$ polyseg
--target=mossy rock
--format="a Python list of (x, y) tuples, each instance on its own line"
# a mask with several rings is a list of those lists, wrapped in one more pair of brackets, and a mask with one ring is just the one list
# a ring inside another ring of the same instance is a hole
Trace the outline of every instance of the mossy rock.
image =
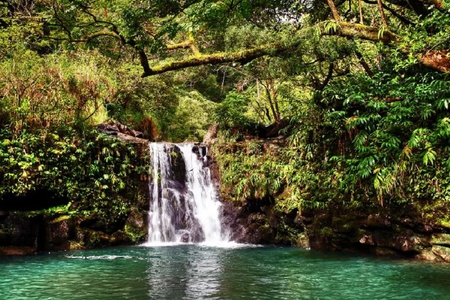
[(434, 245), (449, 246), (450, 248), (450, 234), (443, 234), (437, 233), (432, 235), (430, 243)]
[(147, 234), (147, 225), (145, 219), (146, 214), (136, 210), (132, 210), (129, 214), (124, 227), (124, 232), (130, 241), (135, 244), (144, 241)]
[(84, 250), (85, 248), (82, 244), (76, 241), (71, 240), (70, 243), (70, 250)]
[(298, 233), (297, 242), (296, 240), (296, 245), (297, 247), (306, 248), (310, 248), (309, 238), (307, 234), (304, 232), (299, 234)]
[(68, 220), (72, 217), (69, 215), (63, 215), (61, 216), (60, 216), (50, 221), (49, 224), (54, 224), (67, 220)]
[(69, 238), (72, 226), (71, 217), (67, 215), (45, 222), (45, 235), (38, 237), (44, 241), (40, 241), (40, 248), (47, 250), (53, 251), (66, 250), (70, 250), (70, 243)]
[(351, 217), (343, 218), (337, 217), (333, 217), (332, 220), (331, 226), (334, 232), (344, 233), (348, 233), (355, 232), (359, 229), (361, 225), (361, 221)]
[(133, 243), (135, 243), (135, 241), (132, 241), (131, 237), (124, 231), (123, 230), (119, 230), (111, 235), (110, 243), (113, 245), (125, 245)]
[(437, 221), (435, 225), (439, 227), (440, 227), (450, 230), (450, 221), (444, 220), (441, 220)]
[(441, 258), (446, 262), (450, 262), (450, 248), (442, 246), (437, 245), (433, 245), (432, 250), (433, 253), (437, 256)]
[(103, 232), (94, 230), (84, 229), (84, 246), (87, 248), (105, 247), (111, 245), (111, 236)]
[(145, 240), (146, 234), (142, 229), (127, 224), (124, 229), (124, 233), (130, 241), (131, 243), (136, 244)]

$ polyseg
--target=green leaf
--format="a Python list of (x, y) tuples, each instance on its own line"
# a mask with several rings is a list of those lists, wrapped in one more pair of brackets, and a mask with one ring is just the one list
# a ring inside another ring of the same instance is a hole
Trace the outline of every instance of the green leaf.
[(432, 165), (436, 159), (436, 150), (435, 152), (432, 148), (428, 148), (423, 157), (423, 163), (426, 165), (430, 164)]

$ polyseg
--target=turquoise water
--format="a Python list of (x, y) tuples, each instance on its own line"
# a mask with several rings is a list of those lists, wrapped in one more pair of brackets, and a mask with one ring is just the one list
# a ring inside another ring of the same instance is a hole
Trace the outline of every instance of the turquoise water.
[(0, 299), (450, 299), (450, 265), (381, 259), (334, 253), (325, 253), (294, 248), (259, 247), (217, 248), (194, 245), (182, 245), (165, 247), (130, 247), (36, 255), (23, 257), (0, 257)]

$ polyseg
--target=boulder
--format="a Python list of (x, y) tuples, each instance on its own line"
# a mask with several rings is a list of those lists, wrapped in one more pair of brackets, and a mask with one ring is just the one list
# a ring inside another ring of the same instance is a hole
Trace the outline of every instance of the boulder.
[(70, 250), (69, 231), (70, 233), (70, 216), (62, 216), (45, 223), (45, 229), (44, 236), (39, 238), (44, 239), (40, 243), (40, 248), (42, 247), (47, 251), (53, 251)]

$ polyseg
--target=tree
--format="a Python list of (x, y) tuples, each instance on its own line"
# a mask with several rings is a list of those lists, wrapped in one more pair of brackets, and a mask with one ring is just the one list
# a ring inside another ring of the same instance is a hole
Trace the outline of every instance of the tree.
[[(153, 1), (149, 2), (137, 0), (129, 1), (102, 1), (54, 0), (47, 9), (52, 12), (52, 17), (48, 21), (51, 30), (48, 38), (56, 40), (67, 40), (71, 42), (81, 42), (102, 47), (101, 42), (114, 41), (117, 52), (132, 50), (137, 56), (145, 77), (194, 66), (235, 62), (244, 64), (261, 56), (275, 56), (297, 48), (312, 35), (334, 35), (346, 39), (365, 40), (387, 44), (408, 56), (412, 55), (423, 65), (445, 72), (450, 72), (450, 59), (447, 55), (449, 47), (445, 37), (440, 44), (427, 44), (421, 49), (409, 49), (410, 38), (423, 39), (431, 42), (436, 37), (448, 36), (449, 24), (441, 20), (448, 17), (446, 10), (448, 3), (441, 1), (431, 2), (432, 8), (426, 8), (425, 3), (418, 0), (411, 2), (403, 1), (395, 1), (395, 6), (377, 1), (364, 1), (364, 10), (360, 9), (360, 24), (351, 22), (358, 12), (352, 0), (335, 3), (331, 0), (327, 1), (328, 7), (319, 2), (314, 2), (309, 4), (294, 0), (286, 1), (232, 1), (193, 0), (181, 2), (177, 1)], [(223, 43), (223, 33), (232, 26), (241, 26), (251, 24), (272, 33), (273, 41), (250, 43), (239, 49), (228, 51)], [(281, 31), (289, 38), (280, 40), (276, 38)], [(410, 35), (413, 28), (422, 32), (419, 36)], [(328, 18), (331, 12), (333, 19)], [(430, 18), (433, 22), (427, 23)]]

